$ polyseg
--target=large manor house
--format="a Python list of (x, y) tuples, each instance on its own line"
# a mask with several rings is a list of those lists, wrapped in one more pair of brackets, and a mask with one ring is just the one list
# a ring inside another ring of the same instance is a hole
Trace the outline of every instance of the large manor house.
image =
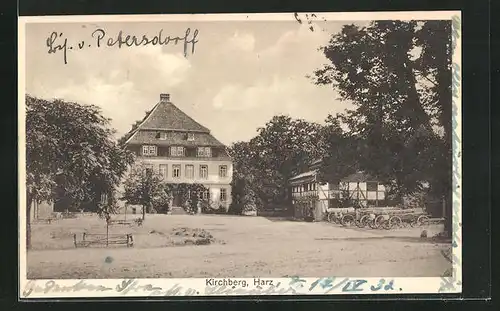
[[(226, 208), (227, 210), (231, 202), (231, 183), (233, 166), (225, 145), (220, 142), (211, 134), (210, 130), (194, 120), (171, 102), (169, 94), (160, 94), (160, 100), (131, 134), (125, 144), (127, 149), (135, 153), (137, 157), (137, 162), (160, 174), (166, 183), (194, 183), (201, 184), (209, 189), (202, 194), (203, 198)], [(172, 206), (179, 207), (183, 205), (182, 196), (174, 194)]]

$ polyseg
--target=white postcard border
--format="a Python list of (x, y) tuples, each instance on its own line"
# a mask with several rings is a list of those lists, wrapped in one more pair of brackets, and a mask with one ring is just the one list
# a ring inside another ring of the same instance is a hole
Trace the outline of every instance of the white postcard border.
[[(453, 243), (452, 254), (453, 272), (451, 277), (408, 278), (404, 277), (393, 278), (331, 277), (326, 276), (283, 278), (261, 278), (271, 282), (261, 286), (254, 285), (255, 280), (247, 278), (215, 278), (224, 285), (207, 285), (207, 279), (201, 278), (171, 279), (133, 279), (37, 280), (28, 280), (26, 276), (27, 269), (26, 234), (25, 183), (19, 183), (19, 276), (19, 298), (56, 298), (117, 297), (130, 296), (134, 297), (157, 296), (218, 296), (249, 295), (305, 295), (368, 294), (409, 294), (460, 293), (462, 289), (462, 231), (461, 176), (462, 172), (461, 153), (461, 62), (461, 11), (413, 11), (411, 12), (383, 12), (315, 13), (318, 22), (337, 20), (379, 20), (388, 19), (411, 20), (430, 20), (451, 19), (453, 23), (453, 135)], [(19, 83), (18, 134), (18, 172), (20, 181), (26, 179), (25, 162), (25, 78), (25, 27), (26, 23), (99, 22), (220, 21), (240, 21), (244, 20), (261, 21), (286, 21), (295, 19), (292, 13), (253, 14), (187, 14), (165, 15), (115, 15), (19, 17), (18, 52)], [(241, 281), (239, 286), (233, 286), (223, 280)], [(313, 13), (298, 13), (302, 17)], [(241, 287), (242, 281), (247, 283), (248, 287)]]

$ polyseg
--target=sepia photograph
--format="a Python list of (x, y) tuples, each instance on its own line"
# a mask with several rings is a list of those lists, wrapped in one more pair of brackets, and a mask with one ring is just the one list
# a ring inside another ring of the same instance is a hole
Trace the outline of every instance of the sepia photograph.
[[(460, 12), (342, 14), (307, 13), (109, 17), (90, 16), (23, 19), (19, 40), (23, 53), (19, 110), (20, 168), (20, 229), (21, 295), (105, 295), (115, 291), (141, 295), (171, 290), (171, 286), (151, 285), (154, 280), (173, 279), (178, 286), (199, 278), (199, 285), (190, 285), (186, 295), (233, 294), (256, 294), (249, 289), (282, 288), (279, 294), (298, 293), (297, 284), (316, 294), (313, 289), (346, 291), (375, 293), (406, 292), (398, 279), (419, 279), (412, 292), (438, 292), (439, 285), (458, 292), (461, 285), (460, 244), (459, 148), (460, 78), (459, 51)], [(106, 285), (82, 280), (117, 280)], [(427, 289), (426, 279), (437, 280)]]

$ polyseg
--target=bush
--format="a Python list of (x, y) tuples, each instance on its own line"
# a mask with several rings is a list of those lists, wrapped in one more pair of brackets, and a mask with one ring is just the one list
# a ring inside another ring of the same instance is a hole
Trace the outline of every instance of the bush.
[(224, 206), (218, 202), (205, 202), (202, 206), (202, 213), (207, 214), (227, 214), (225, 206)]
[(159, 195), (154, 197), (152, 201), (152, 210), (155, 212), (165, 214), (169, 212), (171, 208), (170, 204), (172, 197), (172, 195), (167, 186), (165, 184), (165, 189)]
[(232, 196), (232, 202), (228, 209), (228, 213), (235, 215), (241, 215), (247, 212), (256, 211), (258, 210), (258, 205), (259, 199), (255, 192), (246, 184), (242, 186), (240, 182), (239, 188), (235, 189), (233, 187)]

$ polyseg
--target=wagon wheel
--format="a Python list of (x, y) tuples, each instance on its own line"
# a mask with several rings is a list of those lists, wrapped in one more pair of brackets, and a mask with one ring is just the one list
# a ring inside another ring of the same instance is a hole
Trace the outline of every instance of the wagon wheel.
[(402, 216), (400, 217), (401, 219), (401, 223), (399, 225), (400, 228), (406, 228), (409, 224), (409, 220), (406, 216)]
[(329, 213), (327, 217), (328, 222), (333, 223), (337, 222), (336, 221), (336, 217), (334, 213)]
[(353, 222), (354, 224), (355, 220), (353, 216), (351, 215), (346, 215), (342, 217), (341, 224), (344, 226), (350, 226)]
[(386, 216), (387, 215), (378, 215), (373, 222), (373, 229), (377, 229), (381, 228), (381, 227), (384, 223)]
[(389, 220), (385, 220), (379, 227), (381, 229), (383, 229), (388, 230), (392, 228), (391, 223)]
[(429, 223), (429, 217), (425, 215), (420, 215), (422, 216), (419, 216), (416, 222), (418, 226), (428, 225)]
[(372, 229), (377, 229), (376, 217), (372, 218), (371, 218), (368, 223), (369, 227)]
[(418, 216), (414, 217), (409, 221), (410, 228), (411, 227), (417, 227), (418, 225)]
[(357, 225), (359, 228), (363, 228), (367, 226), (369, 219), (369, 215), (363, 215), (357, 223)]
[(390, 229), (395, 227), (397, 228), (402, 226), (402, 221), (400, 217), (398, 216), (392, 216), (387, 222), (389, 228), (385, 228), (384, 226), (385, 229)]

